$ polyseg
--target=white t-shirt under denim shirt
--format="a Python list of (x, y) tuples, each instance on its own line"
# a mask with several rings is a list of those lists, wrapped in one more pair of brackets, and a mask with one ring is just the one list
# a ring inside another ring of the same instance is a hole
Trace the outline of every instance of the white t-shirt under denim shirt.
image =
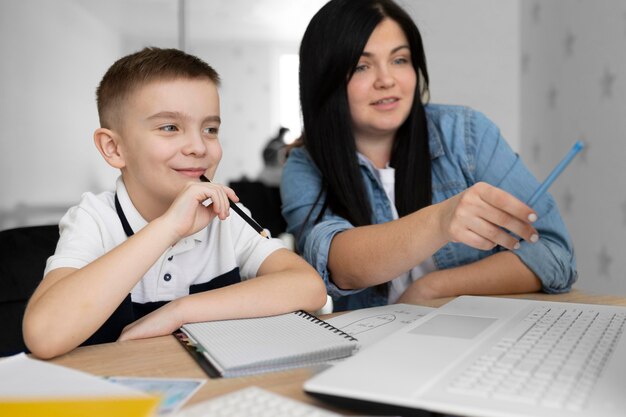
[[(420, 264), (389, 282), (388, 304), (396, 303), (398, 299), (412, 283), (428, 273), (437, 269), (432, 256), (426, 259)], [(389, 199), (394, 220), (399, 218), (395, 203), (395, 169), (388, 165), (382, 169), (375, 168), (378, 176)]]

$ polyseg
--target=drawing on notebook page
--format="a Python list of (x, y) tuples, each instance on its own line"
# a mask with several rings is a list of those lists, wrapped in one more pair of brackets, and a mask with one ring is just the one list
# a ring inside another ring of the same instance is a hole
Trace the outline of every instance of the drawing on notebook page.
[(340, 328), (345, 332), (353, 336), (363, 332), (366, 332), (394, 321), (396, 320), (396, 316), (393, 314), (386, 314), (382, 315), (372, 316), (360, 319), (345, 326)]
[(420, 306), (403, 304), (396, 304), (362, 309), (346, 313), (326, 320), (334, 326), (353, 337), (357, 337), (363, 348), (372, 344), (406, 325), (415, 321), (432, 311), (432, 308)]

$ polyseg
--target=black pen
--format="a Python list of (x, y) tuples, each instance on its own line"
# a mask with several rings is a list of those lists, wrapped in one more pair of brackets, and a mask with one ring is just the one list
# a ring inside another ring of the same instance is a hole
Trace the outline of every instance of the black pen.
[[(230, 204), (230, 208), (232, 209), (244, 220), (259, 233), (259, 234), (269, 240), (269, 235), (255, 220), (250, 217), (241, 209), (229, 198), (228, 200)], [(205, 176), (201, 174), (200, 179), (203, 182), (212, 182)]]

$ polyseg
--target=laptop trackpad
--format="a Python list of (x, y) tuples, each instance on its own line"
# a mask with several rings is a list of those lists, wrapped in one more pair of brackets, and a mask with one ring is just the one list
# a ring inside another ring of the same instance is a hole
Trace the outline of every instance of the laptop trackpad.
[(409, 332), (413, 334), (471, 339), (479, 334), (497, 320), (496, 318), (491, 318), (455, 315), (438, 314)]

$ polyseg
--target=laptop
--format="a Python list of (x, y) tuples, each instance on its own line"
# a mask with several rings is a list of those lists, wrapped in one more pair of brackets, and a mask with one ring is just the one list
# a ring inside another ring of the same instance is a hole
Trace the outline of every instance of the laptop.
[(431, 412), (467, 416), (550, 416), (626, 416), (626, 339), (623, 335), (626, 321), (626, 307), (538, 301), (489, 297), (462, 296), (408, 325), (360, 353), (316, 375), (305, 383), (304, 390), (309, 394), (338, 405), (405, 415), (427, 415)]

